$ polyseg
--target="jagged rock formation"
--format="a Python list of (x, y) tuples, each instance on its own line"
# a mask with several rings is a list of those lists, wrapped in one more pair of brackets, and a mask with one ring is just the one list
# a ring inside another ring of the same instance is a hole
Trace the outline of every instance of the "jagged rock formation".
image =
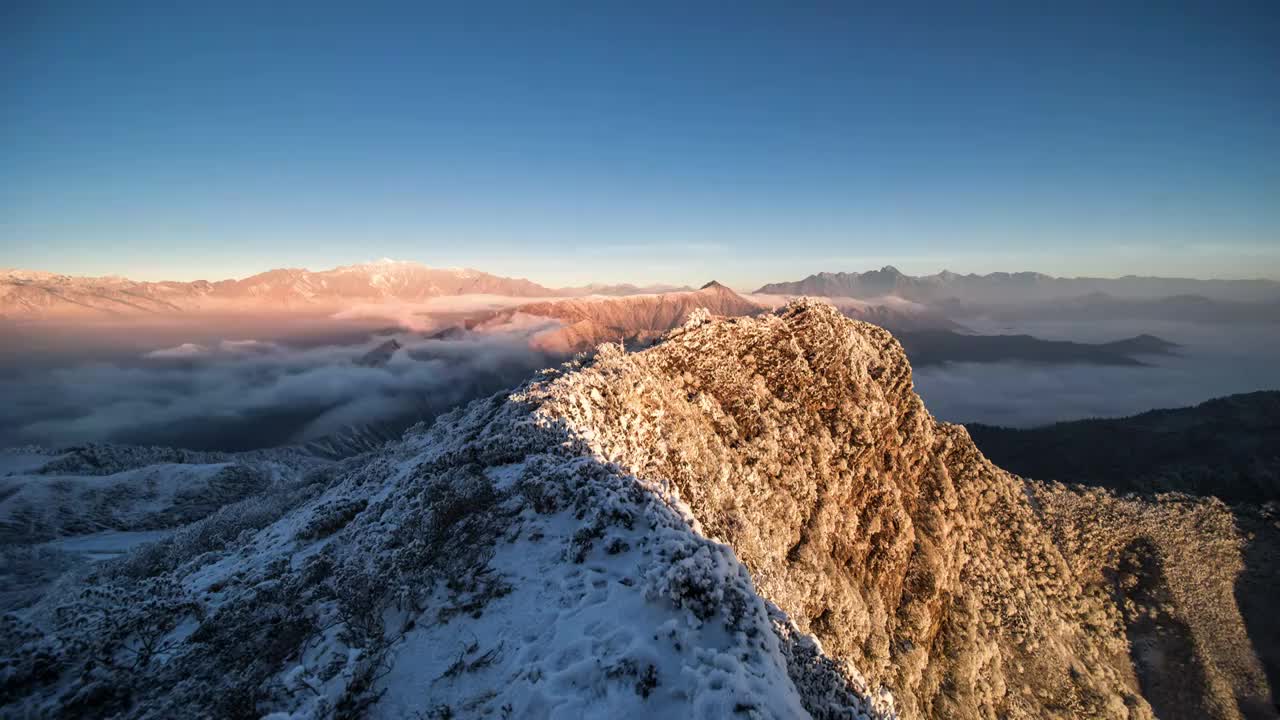
[[(882, 328), (845, 321), (828, 305), (801, 302), (774, 316), (707, 323), (680, 330), (650, 352), (609, 356), (552, 392), (545, 405), (583, 433), (597, 452), (644, 477), (663, 478), (677, 488), (710, 535), (731, 544), (750, 569), (763, 595), (778, 603), (802, 628), (815, 632), (834, 656), (850, 660), (874, 681), (889, 684), (905, 717), (1144, 717), (1169, 699), (1144, 682), (1152, 663), (1131, 657), (1125, 634), (1125, 596), (1112, 591), (1105, 578), (1126, 560), (1113, 550), (1117, 538), (1145, 542), (1167, 558), (1194, 548), (1198, 556), (1169, 573), (1171, 612), (1191, 629), (1186, 643), (1210, 680), (1181, 680), (1210, 701), (1216, 717), (1239, 717), (1233, 698), (1256, 713), (1269, 706), (1267, 686), (1250, 646), (1229, 582), (1240, 569), (1240, 542), (1221, 503), (1173, 498), (1128, 502), (1100, 492), (1076, 512), (1048, 513), (1041, 495), (1065, 492), (1004, 473), (981, 456), (962, 427), (933, 421), (912, 389), (910, 368), (899, 345)], [(1076, 542), (1103, 549), (1081, 557)], [(1080, 539), (1068, 543), (1066, 526)]]
[(429, 715), (460, 717), (634, 716), (858, 717), (892, 714), (887, 685), (902, 717), (976, 718), (1111, 717), (1273, 717), (1270, 695), (1231, 592), (1241, 568), (1241, 540), (1221, 502), (1177, 496), (1139, 499), (1027, 481), (998, 469), (979, 453), (962, 427), (934, 421), (912, 389), (911, 370), (899, 345), (885, 329), (844, 319), (831, 305), (801, 301), (765, 317), (716, 320), (700, 309), (656, 347), (629, 355), (611, 344), (508, 395), (477, 401), (379, 451), (311, 474), (281, 510), (264, 511), (251, 498), (53, 592), (0, 625), (0, 700), (11, 707), (68, 716), (114, 713), (129, 717), (166, 717), (196, 707), (218, 716)]

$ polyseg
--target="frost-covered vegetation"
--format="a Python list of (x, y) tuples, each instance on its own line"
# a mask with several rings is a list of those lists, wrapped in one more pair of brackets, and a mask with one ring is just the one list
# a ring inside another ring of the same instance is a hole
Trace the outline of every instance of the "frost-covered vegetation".
[(236, 503), (270, 505), (288, 495), (288, 489), (330, 462), (292, 449), (232, 454), (114, 445), (85, 445), (55, 451), (32, 447), (0, 452), (0, 599), (0, 610), (34, 601), (57, 576), (98, 560), (117, 556), (142, 543), (152, 541)]
[(235, 502), (123, 557), (64, 578), (38, 601), (6, 615), (1, 632), (0, 701), (19, 714), (73, 717), (354, 717), (678, 716), (683, 717), (891, 717), (893, 700), (846, 664), (833, 660), (760, 594), (732, 548), (699, 535), (697, 521), (663, 483), (630, 474), (590, 453), (575, 429), (538, 409), (536, 388), (557, 383), (554, 374), (515, 398), (480, 400), (378, 452), (312, 471), (272, 493)]

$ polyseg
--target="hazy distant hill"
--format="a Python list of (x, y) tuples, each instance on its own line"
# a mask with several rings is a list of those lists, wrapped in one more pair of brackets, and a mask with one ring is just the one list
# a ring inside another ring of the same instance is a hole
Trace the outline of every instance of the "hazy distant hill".
[(1015, 473), (1038, 479), (1106, 486), (1117, 490), (1143, 492), (1178, 491), (1219, 497), (1229, 502), (1280, 500), (1280, 392), (1270, 391), (1235, 395), (1211, 400), (1194, 407), (1149, 411), (1132, 417), (1065, 422), (1032, 429), (1014, 429), (975, 424), (967, 426), (977, 445), (991, 460)]
[(678, 292), (617, 298), (585, 298), (532, 303), (497, 312), (473, 322), (473, 327), (486, 327), (508, 322), (520, 315), (547, 318), (559, 321), (559, 325), (534, 335), (532, 341), (537, 348), (552, 352), (572, 352), (590, 349), (601, 343), (621, 341), (631, 346), (648, 344), (663, 333), (684, 323), (695, 310), (705, 310), (714, 315), (731, 317), (760, 314), (765, 308), (713, 280), (696, 291)]
[(1026, 320), (1091, 321), (1100, 318), (1126, 318), (1130, 319), (1218, 324), (1241, 323), (1280, 323), (1280, 300), (1252, 302), (1213, 299), (1199, 295), (1176, 295), (1151, 299), (1114, 297), (1104, 293), (1092, 293), (1078, 297), (1049, 301), (1012, 304), (1002, 303), (972, 304), (953, 302), (943, 306), (948, 313), (956, 317), (987, 316), (997, 320), (1013, 322)]
[(66, 315), (123, 315), (224, 309), (289, 309), (336, 306), (358, 302), (422, 302), (435, 297), (480, 294), (526, 297), (553, 297), (560, 293), (527, 280), (502, 277), (470, 269), (432, 268), (415, 262), (385, 261), (340, 267), (331, 270), (275, 269), (237, 280), (178, 282), (141, 282), (115, 277), (82, 277), (18, 270), (0, 271), (0, 315), (19, 318)]
[(1145, 364), (1138, 356), (1172, 354), (1178, 345), (1154, 336), (1144, 335), (1107, 343), (1087, 343), (1046, 340), (1027, 335), (981, 335), (965, 334), (944, 330), (923, 330), (895, 332), (915, 367), (919, 367), (954, 362), (1000, 362), (1013, 361), (1044, 364), (1075, 364), (1140, 366)]
[(893, 295), (918, 302), (1013, 303), (1071, 298), (1100, 293), (1123, 299), (1152, 299), (1183, 295), (1198, 295), (1213, 300), (1241, 302), (1280, 302), (1280, 283), (1269, 280), (1210, 280), (1129, 276), (1117, 278), (1061, 278), (1034, 272), (975, 274), (963, 275), (946, 271), (926, 276), (909, 276), (889, 265), (881, 269), (860, 273), (819, 273), (798, 281), (767, 284), (755, 292), (771, 294), (832, 296), (866, 298)]
[(628, 283), (616, 284), (593, 284), (563, 288), (557, 293), (568, 297), (596, 295), (603, 296), (626, 296), (644, 294), (656, 294), (674, 292), (684, 292), (693, 291), (692, 287), (685, 285), (680, 286), (667, 284), (659, 284), (640, 286)]

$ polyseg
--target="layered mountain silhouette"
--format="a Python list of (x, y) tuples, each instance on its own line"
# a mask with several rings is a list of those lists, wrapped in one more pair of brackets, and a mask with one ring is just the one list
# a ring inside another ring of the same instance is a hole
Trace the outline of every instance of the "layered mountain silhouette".
[(982, 315), (1006, 322), (1039, 321), (1093, 322), (1100, 318), (1127, 318), (1138, 320), (1193, 322), (1222, 325), (1244, 323), (1280, 324), (1280, 299), (1251, 302), (1214, 299), (1200, 295), (1175, 295), (1157, 298), (1119, 298), (1103, 293), (1090, 294), (1051, 301), (1037, 301), (1020, 304), (1004, 303), (969, 304), (957, 302), (944, 303), (940, 309), (959, 318)]
[[(934, 420), (913, 390), (911, 367), (901, 346), (881, 327), (846, 319), (831, 304), (798, 300), (775, 312), (720, 320), (701, 307), (650, 349), (631, 353), (608, 344), (511, 392), (476, 401), (370, 454), (275, 476), (270, 494), (244, 499), (112, 562), (49, 586), (0, 626), (0, 701), (20, 715), (171, 717), (197, 706), (217, 716), (521, 717), (584, 716), (1068, 718), (1275, 717), (1270, 687), (1245, 615), (1266, 602), (1263, 585), (1236, 585), (1251, 561), (1230, 510), (1218, 500), (1175, 494), (1141, 496), (1017, 477), (986, 460), (963, 427)], [(23, 477), (45, 473), (42, 460), (26, 458)], [(56, 459), (65, 475), (81, 466)]]
[(1218, 497), (1229, 502), (1261, 503), (1280, 498), (1280, 392), (1268, 391), (1222, 397), (1188, 408), (1153, 410), (1132, 417), (1075, 421), (1028, 429), (1015, 429), (976, 424), (966, 425), (985, 455), (1013, 472), (1043, 479), (1103, 486), (1123, 491), (1150, 492), (1174, 491)]
[(414, 262), (382, 261), (336, 268), (331, 270), (275, 269), (238, 280), (179, 282), (139, 282), (116, 277), (92, 278), (13, 270), (0, 272), (0, 314), (13, 317), (74, 314), (105, 314), (120, 315), (227, 309), (279, 310), (312, 307), (333, 307), (358, 302), (420, 302), (436, 297), (469, 294), (486, 294), (525, 297), (550, 297), (558, 293), (527, 280), (500, 277), (474, 270), (432, 268)]
[(468, 324), (475, 329), (507, 324), (520, 315), (555, 320), (557, 325), (532, 335), (531, 342), (536, 348), (549, 352), (570, 353), (590, 349), (604, 342), (621, 342), (632, 348), (650, 344), (665, 332), (681, 325), (696, 311), (703, 310), (715, 315), (731, 317), (757, 314), (764, 311), (763, 307), (743, 297), (716, 281), (711, 281), (696, 291), (675, 292), (619, 298), (572, 299), (525, 304), (474, 319)]
[(1039, 364), (1073, 364), (1135, 366), (1145, 365), (1144, 357), (1174, 354), (1179, 345), (1147, 334), (1116, 341), (1102, 343), (1044, 340), (1028, 335), (976, 335), (943, 330), (896, 331), (895, 336), (900, 340), (914, 365), (918, 367), (956, 362), (995, 363), (1012, 361)]
[(331, 270), (277, 269), (234, 280), (179, 282), (140, 282), (117, 277), (82, 277), (21, 270), (0, 270), (0, 316), (14, 318), (58, 316), (120, 316), (212, 310), (286, 310), (345, 307), (353, 303), (416, 303), (440, 297), (478, 294), (512, 297), (622, 296), (688, 290), (673, 286), (598, 285), (553, 289), (522, 279), (503, 277), (471, 269), (435, 268), (412, 262), (384, 260), (376, 262), (335, 268)]
[(1198, 296), (1208, 300), (1240, 302), (1280, 302), (1280, 282), (1269, 280), (1212, 280), (1126, 276), (1118, 278), (1056, 277), (1034, 272), (975, 274), (958, 274), (947, 271), (925, 276), (909, 276), (890, 265), (880, 269), (860, 273), (822, 272), (797, 281), (766, 284), (755, 292), (774, 294), (869, 298), (891, 295), (922, 303), (956, 302), (974, 304), (996, 304), (1021, 303), (1103, 295), (1123, 300), (1149, 300), (1177, 296)]

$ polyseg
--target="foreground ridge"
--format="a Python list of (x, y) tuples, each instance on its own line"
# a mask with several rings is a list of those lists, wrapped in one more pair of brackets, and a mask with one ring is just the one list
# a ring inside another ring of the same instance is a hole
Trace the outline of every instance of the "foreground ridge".
[(896, 718), (891, 695), (868, 686), (854, 668), (824, 655), (821, 646), (760, 595), (731, 548), (702, 536), (687, 509), (658, 482), (634, 476), (592, 454), (581, 435), (538, 405), (558, 384), (562, 370), (515, 393), (477, 401), (375, 453), (315, 468), (270, 495), (237, 502), (155, 544), (62, 581), (34, 604), (5, 616), (0, 632), (0, 703), (23, 715), (155, 717), (472, 717), (623, 716)]
[(610, 344), (515, 391), (472, 403), (374, 453), (309, 469), (117, 560), (67, 578), (0, 624), (0, 703), (24, 715), (170, 717), (198, 712), (217, 717), (545, 717), (549, 716), (936, 717), (1268, 717), (1269, 692), (1231, 591), (1241, 565), (1240, 539), (1222, 503), (1173, 495), (1147, 499), (1022, 480), (988, 463), (961, 427), (934, 421), (914, 392), (903, 350), (886, 330), (844, 318), (828, 304), (800, 300), (758, 318), (716, 319), (701, 309), (649, 351), (629, 354)]
[(822, 640), (825, 650), (891, 688), (903, 717), (1151, 717), (1275, 717), (1269, 689), (1236, 603), (1233, 585), (1242, 568), (1241, 539), (1221, 501), (1172, 495), (1143, 499), (1020, 479), (987, 462), (962, 427), (933, 420), (912, 388), (911, 369), (899, 344), (880, 327), (846, 319), (827, 304), (800, 299), (773, 315), (715, 321), (700, 315), (648, 352), (604, 354), (592, 367), (546, 387), (542, 411), (564, 419), (599, 455), (638, 475), (671, 483), (708, 536), (730, 544), (749, 569), (761, 593)]

